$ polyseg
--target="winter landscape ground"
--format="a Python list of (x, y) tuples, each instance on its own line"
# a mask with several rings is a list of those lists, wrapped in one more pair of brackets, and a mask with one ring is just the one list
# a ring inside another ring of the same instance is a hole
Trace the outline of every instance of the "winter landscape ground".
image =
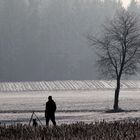
[[(119, 103), (121, 108), (127, 111), (124, 112), (116, 113), (106, 113), (107, 110), (112, 109), (114, 96), (114, 89), (113, 84), (115, 87), (115, 82), (113, 81), (72, 81), (68, 82), (69, 81), (61, 82), (63, 81), (57, 82), (59, 81), (55, 82), (51, 82), (49, 89), (45, 89), (45, 83), (44, 86), (44, 90), (39, 89), (34, 91), (33, 87), (37, 89), (40, 84), (39, 82), (34, 83), (30, 82), (26, 82), (26, 87), (24, 83), (1, 83), (0, 87), (7, 86), (4, 92), (4, 88), (0, 88), (1, 92), (0, 93), (0, 119), (1, 123), (13, 124), (18, 123), (29, 123), (30, 118), (33, 110), (36, 114), (39, 117), (43, 124), (45, 119), (44, 116), (45, 103), (49, 95), (52, 95), (56, 102), (57, 106), (56, 118), (57, 124), (67, 123), (67, 124), (79, 121), (83, 121), (88, 123), (92, 122), (105, 120), (108, 121), (121, 120), (125, 119), (138, 118), (140, 117), (140, 98), (139, 81), (122, 81), (122, 89), (120, 95), (120, 99)], [(15, 87), (18, 87), (18, 84), (22, 85), (22, 89), (20, 85), (20, 87), (15, 89)], [(8, 86), (10, 85), (16, 85), (14, 86)], [(34, 84), (34, 86), (30, 86)], [(69, 87), (68, 85), (69, 82)], [(65, 89), (64, 87), (65, 84)], [(67, 86), (66, 85), (67, 82)]]

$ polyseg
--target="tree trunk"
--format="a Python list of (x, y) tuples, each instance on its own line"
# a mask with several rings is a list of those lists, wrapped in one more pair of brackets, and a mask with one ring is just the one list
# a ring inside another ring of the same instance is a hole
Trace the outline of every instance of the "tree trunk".
[(120, 78), (117, 78), (117, 85), (115, 91), (114, 104), (114, 111), (118, 111), (119, 109), (118, 102), (119, 104), (119, 99), (120, 85)]

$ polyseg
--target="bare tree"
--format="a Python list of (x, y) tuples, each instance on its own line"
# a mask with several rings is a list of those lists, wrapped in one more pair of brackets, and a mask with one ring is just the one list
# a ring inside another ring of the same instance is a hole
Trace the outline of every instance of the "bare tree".
[(103, 33), (101, 37), (88, 36), (88, 38), (91, 42), (93, 46), (97, 49), (98, 57), (99, 55), (97, 62), (100, 71), (103, 76), (108, 76), (113, 79), (116, 79), (116, 85), (114, 101), (114, 111), (118, 111), (119, 109), (118, 103), (119, 101), (120, 83), (123, 75), (127, 76), (135, 74), (138, 69), (138, 64), (140, 64), (140, 34), (139, 19), (137, 15), (133, 13), (129, 13), (129, 12), (125, 10), (122, 10), (116, 14), (113, 19), (107, 22), (108, 24), (103, 25)]

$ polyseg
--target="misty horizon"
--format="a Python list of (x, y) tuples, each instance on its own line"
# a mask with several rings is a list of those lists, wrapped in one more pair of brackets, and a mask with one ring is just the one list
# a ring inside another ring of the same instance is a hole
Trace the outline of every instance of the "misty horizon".
[[(0, 3), (0, 66), (0, 81), (40, 81), (44, 80), (48, 81), (59, 80), (92, 80), (99, 79), (99, 74), (97, 69), (94, 65), (97, 57), (94, 51), (90, 45), (86, 37), (89, 34), (98, 35), (101, 31), (101, 27), (105, 22), (107, 18), (112, 18), (116, 11), (123, 6), (116, 0), (105, 0), (104, 2), (99, 0), (88, 1), (80, 0), (77, 1), (73, 0), (70, 1), (66, 0), (52, 0), (54, 1), (49, 0), (45, 1), (45, 0), (40, 1), (36, 0), (21, 0), (23, 1), (15, 0), (1, 0)], [(137, 5), (136, 9), (132, 2), (128, 9), (128, 10), (138, 12), (136, 13), (140, 14), (140, 6)], [(138, 79), (135, 77), (131, 79)]]

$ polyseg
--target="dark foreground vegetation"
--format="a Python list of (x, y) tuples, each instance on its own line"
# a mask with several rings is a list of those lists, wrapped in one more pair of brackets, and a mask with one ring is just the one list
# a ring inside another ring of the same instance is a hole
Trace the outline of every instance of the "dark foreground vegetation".
[(56, 127), (48, 127), (50, 128), (39, 126), (35, 128), (30, 126), (20, 124), (7, 126), (5, 125), (0, 125), (0, 140), (136, 140), (140, 139), (140, 121), (136, 120), (134, 121), (127, 121), (107, 122), (96, 122), (94, 125), (93, 123), (87, 124), (80, 122), (73, 124), (68, 125), (64, 124), (61, 125)]

